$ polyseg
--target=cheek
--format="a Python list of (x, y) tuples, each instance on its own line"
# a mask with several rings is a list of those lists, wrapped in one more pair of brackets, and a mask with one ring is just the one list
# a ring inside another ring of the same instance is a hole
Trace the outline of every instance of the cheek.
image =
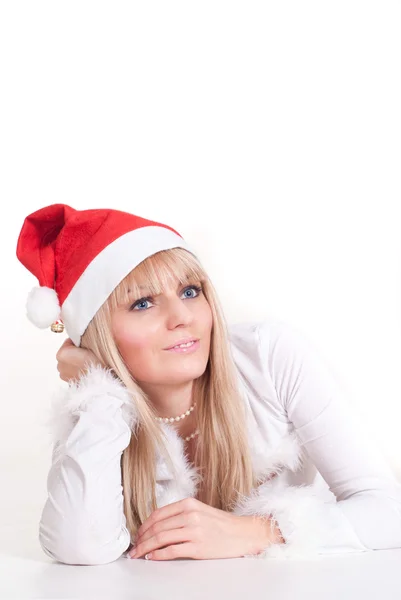
[(126, 329), (120, 333), (118, 337), (118, 346), (120, 351), (124, 358), (129, 359), (137, 358), (144, 355), (148, 351), (150, 351), (151, 347), (149, 336), (143, 335), (137, 332), (133, 333)]
[(152, 369), (155, 363), (152, 347), (149, 336), (141, 335), (137, 333), (133, 334), (126, 330), (118, 337), (118, 347), (122, 357), (133, 377), (139, 381), (146, 381), (152, 378)]
[(151, 341), (154, 336), (152, 331), (146, 323), (140, 319), (135, 318), (136, 315), (132, 315), (127, 311), (122, 311), (119, 313), (115, 314), (112, 323), (113, 334), (118, 345), (122, 349), (129, 350), (131, 347), (133, 351), (138, 350), (144, 350), (151, 346)]
[(141, 335), (136, 332), (135, 333), (131, 332), (127, 329), (119, 333), (118, 337), (119, 345), (127, 347), (132, 347), (133, 349), (144, 350), (149, 344), (149, 339), (145, 335)]
[(144, 330), (139, 327), (133, 328), (129, 322), (125, 319), (116, 320), (114, 323), (114, 333), (117, 345), (121, 354), (126, 361), (130, 361), (139, 357), (151, 349), (151, 336)]
[(213, 321), (213, 316), (210, 307), (210, 305), (206, 302), (204, 306), (202, 307), (202, 311), (200, 317), (202, 321), (205, 331), (210, 331), (212, 327)]

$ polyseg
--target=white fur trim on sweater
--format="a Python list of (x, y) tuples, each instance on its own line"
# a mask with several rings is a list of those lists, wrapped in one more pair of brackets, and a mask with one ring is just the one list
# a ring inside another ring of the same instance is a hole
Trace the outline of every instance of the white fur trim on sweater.
[(161, 426), (166, 438), (166, 446), (173, 463), (175, 470), (175, 474), (171, 473), (164, 458), (160, 453), (157, 453), (156, 472), (156, 497), (158, 509), (166, 505), (186, 498), (195, 496), (201, 477), (199, 470), (194, 466), (191, 465), (185, 453), (183, 440), (172, 426), (168, 424), (162, 423)]
[(259, 479), (262, 482), (275, 474), (280, 474), (283, 469), (288, 469), (293, 472), (299, 471), (302, 467), (306, 458), (305, 450), (301, 446), (298, 437), (294, 431), (289, 431), (287, 435), (283, 436), (277, 446), (273, 448), (262, 440), (259, 432), (253, 426), (253, 429), (249, 428), (249, 433), (248, 438), (251, 450), (253, 468)]
[[(237, 503), (233, 513), (239, 515), (253, 515), (261, 517), (271, 517), (277, 524), (286, 543), (272, 543), (259, 554), (246, 556), (260, 558), (292, 558), (303, 559), (316, 558), (323, 554), (329, 549), (329, 553), (342, 552), (354, 552), (358, 545), (360, 551), (368, 550), (358, 539), (351, 525), (345, 518), (336, 502), (334, 495), (332, 500), (323, 499), (315, 484), (295, 486), (286, 485), (281, 478), (277, 477), (252, 490), (251, 496), (241, 498)], [(343, 534), (346, 529), (350, 546), (335, 543), (339, 531)]]

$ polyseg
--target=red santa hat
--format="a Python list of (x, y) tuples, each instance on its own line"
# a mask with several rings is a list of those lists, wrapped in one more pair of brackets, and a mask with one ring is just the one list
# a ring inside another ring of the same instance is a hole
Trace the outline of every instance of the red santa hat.
[(125, 212), (112, 209), (76, 210), (66, 204), (53, 204), (30, 214), (25, 219), (17, 242), (17, 257), (22, 264), (37, 277), (39, 284), (32, 289), (28, 296), (26, 307), (28, 319), (39, 328), (51, 327), (56, 332), (55, 323), (61, 322), (75, 345), (80, 346), (81, 337), (92, 318), (118, 284), (131, 270), (148, 257), (160, 251), (180, 246), (195, 254), (177, 231), (167, 225)]

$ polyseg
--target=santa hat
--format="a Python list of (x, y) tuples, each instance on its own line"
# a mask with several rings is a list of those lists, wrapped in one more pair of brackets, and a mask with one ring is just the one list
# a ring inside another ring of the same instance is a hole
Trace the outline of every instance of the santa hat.
[[(180, 246), (195, 254), (177, 231), (167, 225), (125, 212), (112, 209), (76, 210), (66, 204), (53, 204), (30, 214), (25, 219), (17, 242), (17, 259), (38, 278), (39, 284), (32, 289), (28, 296), (26, 307), (28, 319), (39, 328), (52, 327), (52, 331), (63, 330), (63, 325), (75, 345), (80, 346), (81, 337), (90, 321), (118, 284), (131, 270), (148, 257), (160, 251)], [(57, 323), (61, 323), (61, 327), (57, 329)]]

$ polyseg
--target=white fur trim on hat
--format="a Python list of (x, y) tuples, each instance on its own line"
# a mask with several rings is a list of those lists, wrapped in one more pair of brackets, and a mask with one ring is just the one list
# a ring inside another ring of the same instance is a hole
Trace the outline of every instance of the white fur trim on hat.
[(128, 273), (146, 258), (160, 251), (177, 247), (181, 247), (195, 254), (183, 238), (169, 229), (161, 226), (148, 226), (133, 230), (117, 238), (96, 255), (78, 279), (62, 305), (61, 317), (70, 338), (76, 346), (80, 346), (81, 338), (91, 320), (115, 288)]
[(61, 310), (57, 294), (54, 289), (44, 286), (35, 286), (29, 293), (26, 304), (27, 316), (30, 321), (39, 328), (43, 329), (49, 327), (52, 323), (60, 318), (60, 312)]

